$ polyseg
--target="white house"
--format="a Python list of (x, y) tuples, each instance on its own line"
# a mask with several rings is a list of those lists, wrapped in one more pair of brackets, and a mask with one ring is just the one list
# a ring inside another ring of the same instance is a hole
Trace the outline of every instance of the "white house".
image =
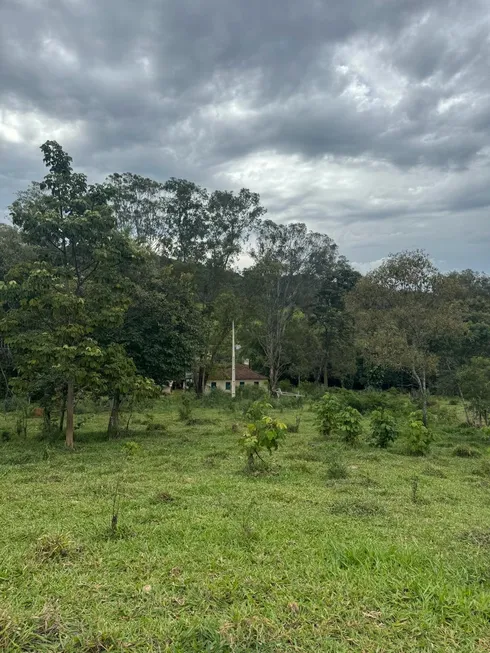
[[(268, 384), (268, 378), (252, 370), (248, 365), (242, 364), (236, 364), (235, 370), (236, 388), (247, 386), (260, 386), (267, 390)], [(206, 384), (206, 393), (216, 389), (231, 392), (231, 367), (221, 366), (215, 368), (210, 372), (208, 380)]]

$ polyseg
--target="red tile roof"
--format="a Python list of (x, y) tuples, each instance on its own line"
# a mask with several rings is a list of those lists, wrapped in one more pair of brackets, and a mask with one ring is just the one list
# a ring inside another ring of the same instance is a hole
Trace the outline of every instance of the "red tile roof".
[[(262, 381), (267, 380), (267, 377), (254, 371), (246, 365), (242, 364), (236, 364), (236, 381)], [(226, 380), (231, 380), (231, 366), (217, 366), (209, 373), (209, 381)]]

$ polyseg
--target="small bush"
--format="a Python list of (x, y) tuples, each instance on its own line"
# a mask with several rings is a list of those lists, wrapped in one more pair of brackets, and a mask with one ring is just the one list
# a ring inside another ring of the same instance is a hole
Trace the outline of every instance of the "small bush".
[(273, 450), (277, 450), (280, 442), (285, 437), (286, 425), (264, 413), (268, 405), (261, 402), (255, 402), (253, 408), (248, 414), (249, 420), (251, 416), (254, 420), (247, 424), (246, 431), (240, 439), (240, 443), (246, 454), (249, 471), (255, 468), (258, 459), (264, 462), (260, 455), (261, 451), (266, 450), (271, 454)]
[(421, 416), (419, 411), (411, 414), (409, 422), (406, 431), (406, 444), (407, 452), (412, 455), (423, 456), (427, 455), (430, 449), (430, 446), (433, 440), (433, 435), (429, 429), (425, 427), (422, 421)]
[(162, 491), (158, 493), (157, 494), (152, 501), (155, 503), (170, 503), (174, 501), (175, 501), (175, 499), (172, 495), (167, 492)]
[(284, 379), (280, 381), (279, 382), (279, 389), (284, 392), (291, 392), (295, 390), (290, 380), (288, 379)]
[(330, 436), (335, 429), (338, 423), (338, 417), (342, 407), (338, 399), (333, 395), (327, 392), (318, 403), (316, 408), (317, 418), (317, 424), (320, 434), (327, 437)]
[(483, 460), (473, 471), (472, 473), (477, 476), (486, 477), (490, 476), (490, 460), (486, 459), (488, 460)]
[(236, 390), (236, 399), (241, 402), (244, 401), (250, 401), (263, 400), (267, 396), (268, 392), (266, 387), (262, 386), (248, 385), (243, 386), (239, 386)]
[(328, 465), (327, 470), (327, 478), (330, 480), (335, 480), (346, 479), (348, 476), (348, 470), (346, 465), (342, 461), (338, 460), (334, 460)]
[(178, 409), (179, 419), (186, 422), (191, 419), (193, 410), (193, 398), (189, 392), (185, 392), (181, 395)]
[(451, 453), (455, 456), (465, 458), (473, 458), (481, 456), (481, 452), (474, 448), (466, 444), (462, 444), (455, 447)]
[(411, 493), (411, 497), (412, 503), (418, 503), (419, 501), (419, 480), (420, 480), (418, 476), (414, 475), (410, 480)]
[(381, 408), (385, 406), (387, 402), (387, 398), (385, 394), (377, 391), (357, 391), (342, 389), (338, 388), (333, 390), (337, 395), (342, 403), (352, 408), (354, 408), (362, 414), (368, 413), (373, 410)]
[(362, 432), (362, 417), (359, 411), (347, 405), (338, 415), (337, 420), (337, 427), (340, 432), (345, 443), (353, 445), (357, 442)]
[(246, 419), (250, 421), (257, 421), (264, 417), (271, 408), (272, 410), (272, 405), (268, 401), (264, 400), (255, 401), (246, 408), (245, 415)]
[(300, 428), (301, 418), (297, 415), (295, 423), (288, 423), (286, 424), (287, 430), (289, 433), (298, 433)]
[(61, 533), (56, 533), (52, 534), (44, 534), (37, 540), (36, 547), (36, 557), (42, 562), (46, 562), (51, 560), (58, 561), (67, 558), (76, 550), (74, 542), (69, 535)]
[(385, 448), (396, 439), (398, 432), (397, 426), (394, 417), (383, 409), (373, 411), (371, 418), (371, 441), (373, 445), (381, 448)]
[(476, 529), (468, 531), (461, 533), (461, 539), (467, 541), (475, 546), (489, 548), (490, 546), (490, 529)]
[(201, 403), (203, 407), (214, 408), (220, 408), (229, 409), (232, 404), (235, 400), (231, 397), (231, 393), (217, 388), (216, 388), (202, 396)]
[(122, 449), (124, 453), (127, 457), (133, 457), (137, 455), (141, 452), (141, 448), (140, 444), (134, 441), (126, 441), (123, 446)]
[(298, 385), (297, 390), (298, 392), (309, 400), (316, 401), (320, 400), (325, 393), (325, 387), (321, 384), (309, 382), (302, 382)]
[(427, 476), (431, 476), (439, 478), (447, 478), (446, 474), (443, 470), (436, 466), (428, 464), (423, 470), (422, 473)]
[(151, 421), (146, 424), (146, 428), (145, 430), (150, 433), (161, 432), (159, 433), (165, 434), (168, 430), (167, 425), (163, 423), (159, 422)]

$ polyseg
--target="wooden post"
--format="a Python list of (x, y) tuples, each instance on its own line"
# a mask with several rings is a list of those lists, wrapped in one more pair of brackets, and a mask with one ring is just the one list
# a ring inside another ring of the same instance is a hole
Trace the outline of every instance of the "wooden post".
[(232, 321), (232, 371), (231, 390), (231, 394), (232, 398), (235, 398), (236, 392), (236, 362), (235, 357), (236, 359), (235, 342), (235, 330), (234, 321)]
[(66, 446), (73, 449), (74, 443), (74, 385), (71, 379), (67, 384), (66, 414)]

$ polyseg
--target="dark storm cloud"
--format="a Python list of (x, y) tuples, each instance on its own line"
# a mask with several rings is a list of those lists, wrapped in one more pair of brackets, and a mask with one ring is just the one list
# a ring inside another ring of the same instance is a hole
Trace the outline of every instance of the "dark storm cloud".
[[(0, 208), (9, 204), (15, 191), (43, 173), (37, 146), (47, 138), (58, 138), (88, 173), (99, 178), (115, 170), (130, 170), (163, 179), (171, 175), (185, 176), (210, 186), (244, 182), (253, 187), (257, 156), (265, 167), (256, 184), (277, 219), (306, 219), (312, 227), (337, 230), (349, 255), (375, 259), (384, 243), (363, 249), (363, 230), (374, 221), (392, 226), (391, 233), (403, 234), (403, 227), (423, 231), (425, 248), (439, 247), (434, 230), (442, 215), (454, 226), (464, 213), (475, 229), (485, 230), (482, 213), (490, 205), (487, 159), (490, 148), (489, 11), (486, 2), (441, 0), (284, 0), (273, 2), (258, 0), (143, 0), (139, 3), (128, 0), (3, 0), (0, 9)], [(356, 225), (356, 232), (343, 239), (341, 225)], [(338, 187), (348, 189), (336, 197)], [(406, 244), (400, 235), (398, 248)]]

